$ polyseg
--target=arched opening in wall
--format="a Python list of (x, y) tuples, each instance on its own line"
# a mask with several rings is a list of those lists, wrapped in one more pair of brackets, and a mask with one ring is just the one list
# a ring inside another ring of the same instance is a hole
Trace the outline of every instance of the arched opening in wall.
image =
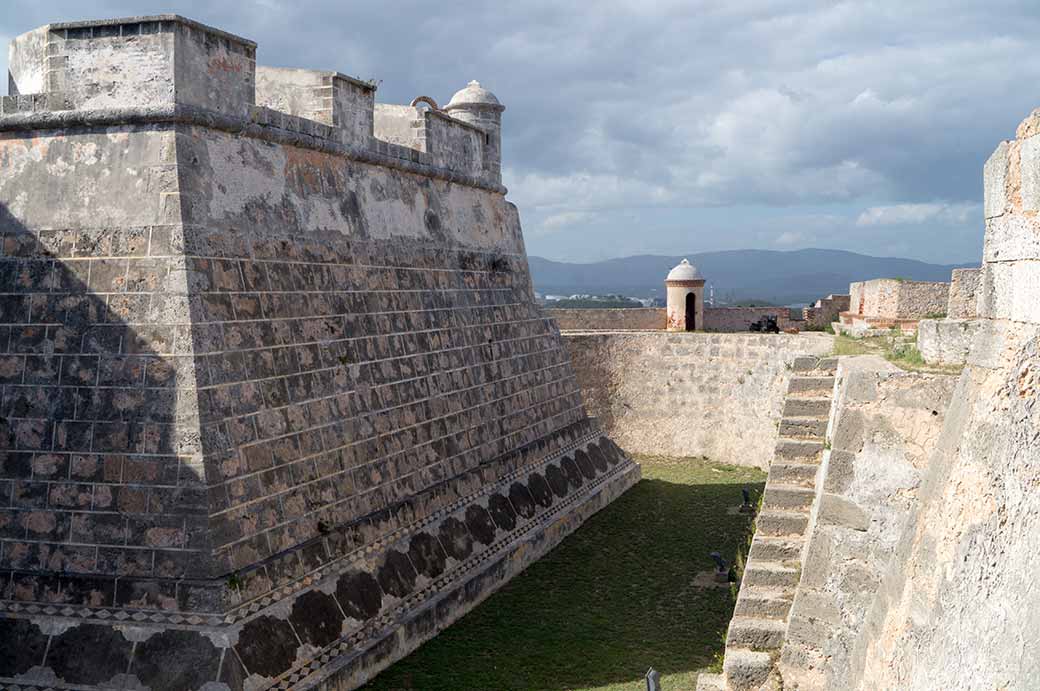
[(688, 292), (685, 298), (685, 331), (694, 331), (696, 328), (696, 294), (693, 292)]

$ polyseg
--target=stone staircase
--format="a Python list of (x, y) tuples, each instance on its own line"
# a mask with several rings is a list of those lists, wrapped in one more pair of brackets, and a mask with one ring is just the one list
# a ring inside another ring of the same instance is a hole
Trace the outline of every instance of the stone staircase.
[(800, 357), (795, 360), (782, 415), (775, 455), (769, 471), (761, 510), (756, 519), (756, 528), (733, 616), (728, 631), (722, 674), (700, 674), (696, 691), (754, 691), (782, 688), (774, 668), (785, 637), (789, 613), (800, 578), (805, 535), (816, 490), (817, 472), (823, 457), (837, 358)]

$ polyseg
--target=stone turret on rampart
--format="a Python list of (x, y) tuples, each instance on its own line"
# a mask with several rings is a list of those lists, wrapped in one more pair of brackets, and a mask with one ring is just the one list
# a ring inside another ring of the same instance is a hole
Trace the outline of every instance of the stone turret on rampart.
[(495, 96), (475, 82), (458, 92), (443, 110), (374, 104), (376, 85), (332, 71), (266, 67), (255, 64), (256, 43), (172, 14), (112, 21), (107, 20), (50, 24), (15, 38), (9, 50), (9, 97), (4, 98), (1, 113), (29, 115), (45, 112), (64, 113), (70, 123), (104, 111), (110, 120), (139, 115), (155, 119), (175, 114), (180, 121), (206, 120), (212, 127), (241, 127), (243, 119), (252, 127), (273, 128), (318, 141), (327, 149), (340, 149), (374, 159), (391, 159), (439, 171), (450, 178), (495, 188), (501, 185), (501, 105)]

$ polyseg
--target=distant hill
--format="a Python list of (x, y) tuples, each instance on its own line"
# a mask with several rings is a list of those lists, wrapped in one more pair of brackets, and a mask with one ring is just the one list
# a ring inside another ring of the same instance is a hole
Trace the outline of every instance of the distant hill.
[(899, 277), (912, 280), (949, 281), (952, 268), (979, 266), (975, 264), (938, 265), (908, 259), (875, 257), (841, 250), (805, 249), (791, 251), (739, 250), (670, 256), (644, 255), (621, 258), (586, 264), (558, 262), (536, 257), (528, 257), (535, 289), (542, 294), (618, 294), (637, 297), (663, 296), (663, 280), (669, 270), (685, 257), (699, 268), (709, 284), (714, 286), (716, 300), (762, 300), (784, 305), (810, 302), (831, 293), (847, 293), (850, 282), (886, 277)]

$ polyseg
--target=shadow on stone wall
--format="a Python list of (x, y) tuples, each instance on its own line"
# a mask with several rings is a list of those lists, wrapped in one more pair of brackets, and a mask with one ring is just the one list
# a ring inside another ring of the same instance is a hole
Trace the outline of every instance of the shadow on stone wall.
[(167, 325), (160, 316), (169, 310), (171, 256), (168, 230), (162, 227), (29, 231), (0, 204), (3, 241), (0, 259), (0, 384), (3, 392), (0, 410), (0, 591), (6, 612), (0, 618), (0, 677), (88, 684), (106, 683), (130, 673), (151, 688), (194, 688), (215, 677), (222, 651), (195, 631), (121, 632), (108, 625), (32, 615), (73, 613), (77, 607), (155, 610), (186, 609), (192, 597), (191, 583), (181, 580), (205, 555), (207, 502), (197, 443), (189, 432), (194, 411), (190, 325)]

